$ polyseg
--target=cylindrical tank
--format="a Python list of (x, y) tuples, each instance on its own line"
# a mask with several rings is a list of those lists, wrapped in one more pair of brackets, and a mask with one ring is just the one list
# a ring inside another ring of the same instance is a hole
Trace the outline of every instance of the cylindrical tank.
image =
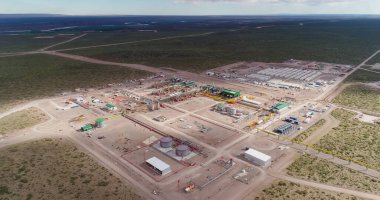
[(95, 124), (96, 128), (103, 128), (105, 125), (105, 121), (104, 123), (105, 119), (103, 118), (98, 118), (97, 120), (96, 118)]
[(236, 115), (237, 111), (237, 109), (235, 108), (231, 108), (229, 112), (230, 115)]
[(164, 137), (160, 139), (160, 146), (163, 148), (169, 148), (171, 147), (173, 143), (173, 139), (170, 137)]
[(190, 150), (189, 146), (185, 145), (178, 145), (176, 149), (176, 155), (179, 156), (183, 157), (188, 155), (190, 154)]
[(227, 113), (230, 113), (231, 109), (231, 107), (227, 106), (226, 105), (225, 110)]

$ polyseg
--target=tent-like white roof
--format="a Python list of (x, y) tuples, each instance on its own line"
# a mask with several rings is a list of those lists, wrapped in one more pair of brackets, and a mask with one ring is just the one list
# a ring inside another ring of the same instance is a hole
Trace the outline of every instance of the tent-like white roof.
[(242, 100), (246, 102), (258, 105), (261, 105), (261, 102), (249, 99), (245, 96), (243, 96)]
[(247, 154), (251, 156), (259, 159), (265, 162), (269, 161), (271, 158), (271, 156), (265, 154), (255, 150), (251, 148), (249, 149), (246, 151), (245, 150), (245, 154)]
[(166, 169), (170, 168), (170, 166), (164, 162), (159, 159), (155, 157), (151, 157), (153, 158), (149, 158), (149, 159), (145, 161), (154, 167), (162, 172), (163, 171), (168, 170)]

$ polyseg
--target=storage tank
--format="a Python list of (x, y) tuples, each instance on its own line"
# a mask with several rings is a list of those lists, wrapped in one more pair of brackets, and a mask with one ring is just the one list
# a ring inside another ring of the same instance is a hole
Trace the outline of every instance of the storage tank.
[(231, 109), (231, 107), (227, 106), (225, 108), (225, 112), (230, 113)]
[(170, 137), (164, 137), (160, 139), (160, 146), (163, 148), (169, 148), (171, 147), (173, 143), (173, 139)]
[(176, 155), (179, 156), (183, 157), (189, 155), (190, 153), (190, 148), (186, 145), (178, 145), (176, 149)]
[(230, 115), (236, 115), (237, 113), (237, 109), (235, 108), (231, 108), (229, 112)]
[(103, 118), (98, 118), (97, 120), (96, 118), (95, 124), (96, 128), (103, 128), (105, 125), (105, 119)]

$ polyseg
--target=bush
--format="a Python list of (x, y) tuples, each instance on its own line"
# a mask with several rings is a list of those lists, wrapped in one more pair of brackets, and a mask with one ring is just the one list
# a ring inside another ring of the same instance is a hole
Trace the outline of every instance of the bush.
[(2, 186), (1, 184), (0, 189), (0, 195), (8, 194), (12, 193), (8, 190), (10, 189), (6, 186)]

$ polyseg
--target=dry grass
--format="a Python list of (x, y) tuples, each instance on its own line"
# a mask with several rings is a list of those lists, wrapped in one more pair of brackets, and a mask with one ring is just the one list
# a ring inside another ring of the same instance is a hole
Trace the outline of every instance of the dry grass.
[(24, 110), (13, 113), (0, 119), (0, 135), (12, 133), (19, 130), (34, 126), (48, 120), (49, 118), (44, 112), (37, 108), (33, 107)]
[(356, 197), (340, 193), (336, 193), (317, 189), (305, 186), (290, 182), (281, 180), (276, 180), (272, 185), (267, 188), (263, 190), (260, 196), (253, 198), (256, 200), (290, 200), (288, 199), (295, 200), (304, 200), (308, 199), (329, 200), (335, 199), (336, 200), (348, 200), (361, 199)]
[(337, 165), (333, 163), (328, 161), (322, 160), (316, 157), (308, 155), (305, 155), (300, 157), (293, 163), (288, 167), (288, 175), (294, 176), (298, 178), (305, 179), (317, 182), (325, 183), (355, 190), (380, 194), (380, 180), (368, 176), (359, 172), (355, 171), (343, 166)]
[(133, 200), (142, 199), (127, 186), (105, 169), (99, 165), (84, 153), (80, 151), (72, 144), (62, 139), (45, 139), (37, 141), (30, 142), (17, 145), (6, 148), (0, 150), (0, 199), (80, 199), (109, 200), (124, 199)]
[(346, 88), (333, 100), (333, 102), (347, 107), (364, 110), (364, 111), (375, 112), (380, 112), (380, 90), (368, 86), (362, 85), (354, 85)]
[(351, 119), (357, 114), (343, 109), (336, 109), (330, 114), (335, 118), (340, 121), (339, 126), (334, 128), (317, 143), (320, 148), (325, 149), (340, 155), (377, 166), (380, 166), (380, 127), (379, 125), (362, 122), (358, 120)]

